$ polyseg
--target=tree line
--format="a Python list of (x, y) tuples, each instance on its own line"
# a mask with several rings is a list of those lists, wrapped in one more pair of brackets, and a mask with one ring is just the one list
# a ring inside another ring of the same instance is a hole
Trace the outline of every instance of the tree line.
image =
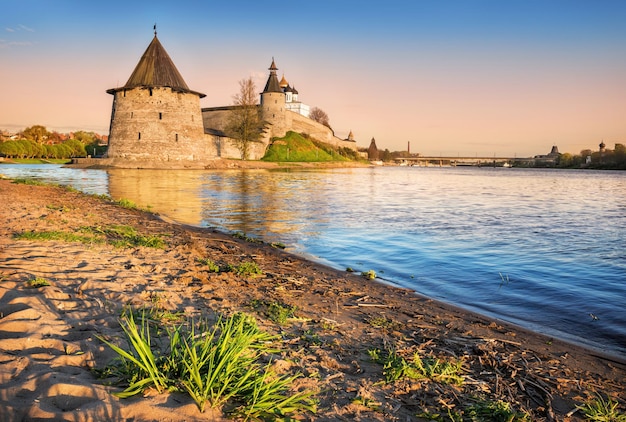
[(23, 130), (14, 137), (9, 138), (4, 135), (0, 140), (0, 155), (7, 158), (24, 159), (32, 159), (36, 158), (45, 159), (67, 159), (77, 157), (84, 157), (88, 155), (98, 155), (104, 152), (105, 146), (99, 146), (99, 136), (93, 132), (79, 131), (73, 133), (69, 136), (52, 131), (48, 131), (43, 125), (34, 125)]
[(626, 170), (626, 145), (617, 142), (613, 150), (603, 148), (597, 151), (593, 151), (589, 149), (582, 150), (578, 155), (567, 153), (560, 154), (556, 165), (561, 168), (580, 168), (603, 169), (617, 169)]

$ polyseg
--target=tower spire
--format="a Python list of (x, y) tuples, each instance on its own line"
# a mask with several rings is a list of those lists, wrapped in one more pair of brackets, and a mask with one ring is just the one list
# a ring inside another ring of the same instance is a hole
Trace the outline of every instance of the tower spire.
[(153, 27), (155, 37), (157, 34), (157, 27), (156, 22)]
[(281, 87), (280, 88), (280, 83), (277, 77), (276, 71), (278, 70), (275, 63), (274, 57), (272, 57), (272, 62), (268, 70), (270, 70), (270, 74), (264, 89), (263, 92), (278, 92), (282, 93), (283, 91)]

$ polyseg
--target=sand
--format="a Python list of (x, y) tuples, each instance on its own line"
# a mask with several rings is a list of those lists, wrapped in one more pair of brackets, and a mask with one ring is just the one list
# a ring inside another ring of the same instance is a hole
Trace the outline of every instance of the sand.
[[(318, 412), (295, 415), (297, 419), (321, 421), (340, 420), (376, 421), (419, 420), (418, 413), (464, 412), (479, 397), (508, 402), (516, 411), (529, 413), (532, 420), (585, 420), (577, 407), (598, 393), (618, 401), (622, 413), (626, 404), (626, 365), (625, 361), (433, 301), (412, 292), (366, 279), (363, 275), (334, 270), (302, 259), (265, 244), (253, 243), (211, 230), (176, 225), (149, 213), (121, 207), (114, 202), (53, 186), (31, 186), (0, 179), (0, 421), (43, 420), (90, 421), (185, 421), (226, 419), (223, 409), (217, 408), (201, 413), (188, 395), (178, 392), (158, 394), (150, 389), (134, 398), (120, 399), (110, 394), (123, 388), (99, 378), (93, 368), (103, 368), (117, 355), (97, 337), (115, 340), (123, 337), (118, 318), (125, 305), (183, 312), (190, 317), (228, 315), (240, 310), (255, 316), (262, 329), (280, 336), (280, 353), (273, 357), (284, 373), (302, 373), (297, 387), (316, 390)], [(391, 347), (405, 356), (435, 357), (444, 361), (463, 359), (463, 385), (451, 385), (427, 379), (384, 382), (381, 365), (372, 361), (368, 349)], [(82, 227), (105, 228), (116, 225), (133, 226), (139, 233), (164, 236), (167, 246), (163, 249), (92, 244), (67, 241), (15, 240), (15, 233), (53, 231), (79, 234)], [(210, 273), (198, 258), (233, 265), (252, 260), (264, 271), (260, 277), (238, 276), (232, 272)], [(256, 306), (272, 302), (296, 306), (296, 317), (279, 326)], [(33, 289), (27, 283), (39, 276), (51, 285)]]

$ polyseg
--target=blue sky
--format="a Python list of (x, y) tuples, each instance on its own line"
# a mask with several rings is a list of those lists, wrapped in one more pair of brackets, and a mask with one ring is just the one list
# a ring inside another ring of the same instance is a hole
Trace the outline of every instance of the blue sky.
[(84, 129), (107, 134), (112, 100), (105, 90), (125, 83), (152, 37), (152, 26), (156, 22), (159, 38), (191, 89), (207, 94), (200, 104), (207, 107), (231, 104), (240, 80), (252, 76), (261, 91), (273, 56), (288, 81), (298, 89), (302, 102), (325, 110), (337, 135), (344, 138), (352, 130), (360, 146), (367, 146), (374, 136), (380, 149), (405, 150), (409, 141), (412, 151), (425, 154), (526, 156), (547, 153), (554, 144), (563, 152), (579, 153), (582, 148), (595, 148), (603, 140), (611, 149), (616, 142), (626, 143), (626, 1), (516, 1), (393, 1), (379, 2), (349, 1), (281, 2), (235, 1), (30, 1), (0, 0), (0, 129), (20, 129), (37, 123), (59, 131)]

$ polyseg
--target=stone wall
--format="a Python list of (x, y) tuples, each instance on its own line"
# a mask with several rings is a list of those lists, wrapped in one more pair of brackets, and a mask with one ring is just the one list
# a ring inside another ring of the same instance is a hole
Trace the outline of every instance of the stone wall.
[(291, 115), (292, 126), (291, 130), (295, 132), (307, 134), (311, 137), (322, 142), (338, 147), (346, 147), (356, 151), (357, 149), (356, 142), (341, 139), (335, 136), (334, 133), (331, 129), (324, 125), (292, 111), (285, 112)]
[(112, 119), (107, 157), (131, 160), (196, 161), (214, 158), (217, 154), (211, 138), (205, 135), (198, 95), (193, 93), (177, 92), (168, 87), (148, 88), (141, 87), (130, 89), (120, 89), (114, 93)]
[[(266, 97), (266, 107), (264, 111), (268, 121), (267, 127), (259, 143), (255, 143), (252, 147), (249, 155), (249, 159), (260, 159), (265, 153), (267, 147), (273, 137), (284, 137), (288, 130), (306, 134), (322, 142), (338, 147), (346, 147), (356, 151), (357, 149), (356, 142), (344, 140), (336, 137), (331, 129), (296, 112), (267, 106), (268, 101)], [(223, 132), (226, 126), (232, 107), (214, 107), (202, 109), (203, 122), (207, 131), (216, 133)], [(217, 136), (218, 141), (217, 156), (227, 158), (240, 158), (239, 150), (233, 145), (231, 139), (224, 136)]]

